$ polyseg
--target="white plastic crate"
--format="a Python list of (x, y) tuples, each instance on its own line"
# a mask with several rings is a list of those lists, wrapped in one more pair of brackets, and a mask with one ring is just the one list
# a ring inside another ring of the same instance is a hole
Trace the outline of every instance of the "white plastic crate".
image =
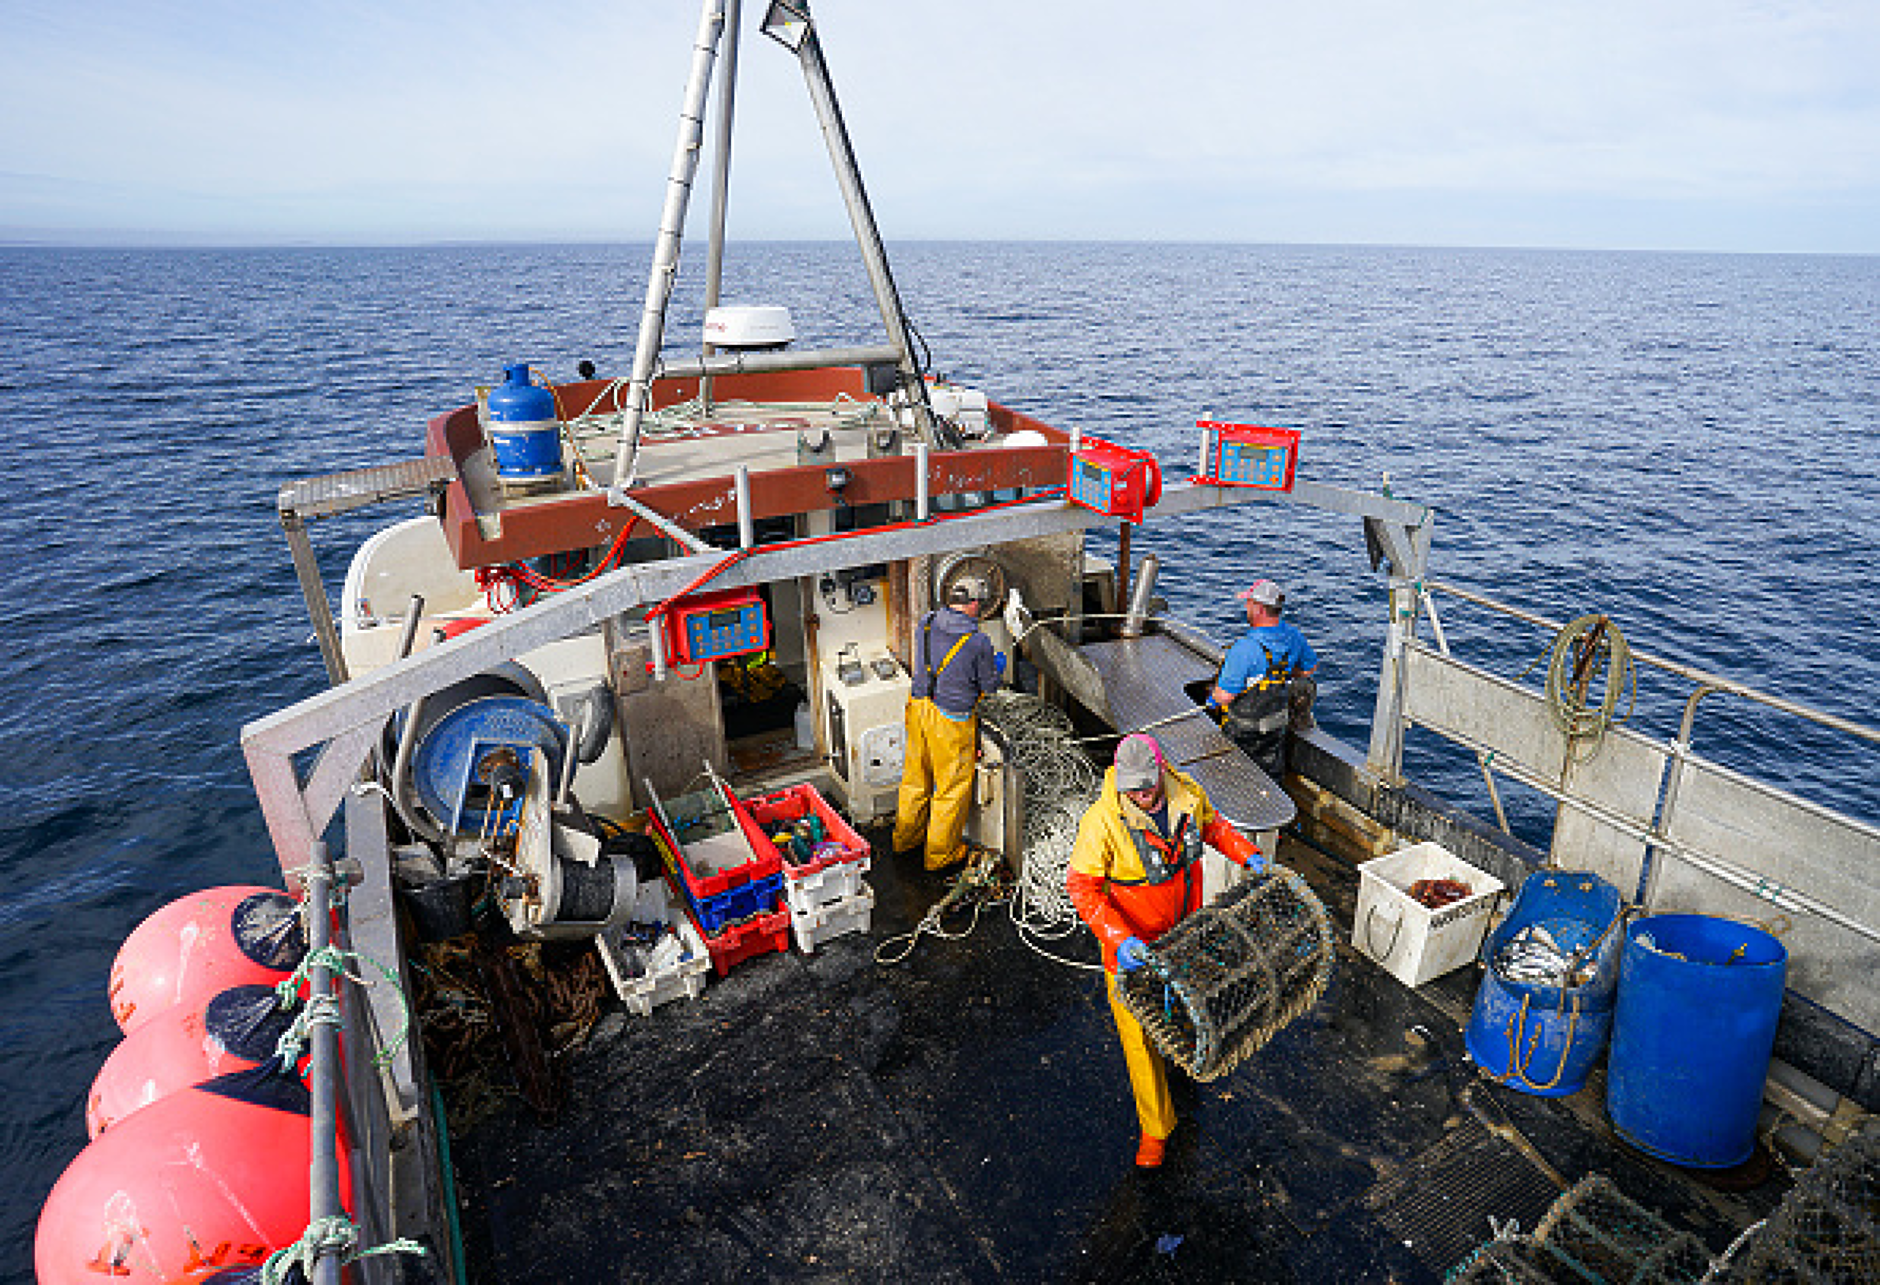
[(617, 928), (598, 934), (596, 945), (616, 991), (626, 1007), (641, 1016), (648, 1016), (655, 1007), (677, 998), (695, 998), (704, 990), (711, 963), (705, 942), (688, 916), (681, 912), (674, 912), (678, 938), (687, 954), (675, 964), (651, 969), (641, 977), (628, 977), (621, 941), (622, 931)]
[(853, 898), (866, 887), (862, 877), (871, 869), (871, 857), (864, 856), (857, 859), (830, 864), (799, 879), (790, 877), (790, 868), (786, 863), (784, 888), (787, 905), (793, 913), (811, 913)]
[[(1360, 888), (1352, 935), (1352, 945), (1405, 984), (1414, 988), (1472, 961), (1478, 953), (1493, 910), (1504, 885), (1492, 875), (1468, 865), (1437, 843), (1423, 842), (1359, 865)], [(1412, 885), (1423, 879), (1450, 879), (1469, 886), (1472, 895), (1437, 909), (1428, 908), (1409, 895)]]
[(842, 900), (805, 911), (791, 910), (792, 930), (799, 949), (806, 954), (813, 953), (820, 944), (839, 936), (854, 932), (866, 932), (870, 927), (875, 900), (872, 890), (864, 882), (859, 892)]

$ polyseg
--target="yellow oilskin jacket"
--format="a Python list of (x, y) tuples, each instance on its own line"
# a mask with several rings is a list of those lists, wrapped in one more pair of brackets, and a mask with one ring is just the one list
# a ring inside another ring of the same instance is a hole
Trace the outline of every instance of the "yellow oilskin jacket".
[[(1215, 812), (1202, 789), (1187, 775), (1164, 764), (1162, 776), (1170, 835), (1161, 836), (1150, 816), (1115, 789), (1113, 768), (1107, 769), (1098, 798), (1081, 819), (1067, 875), (1067, 888), (1077, 912), (1101, 942), (1105, 968), (1114, 972), (1116, 948), (1131, 935), (1152, 943), (1203, 903), (1203, 879), (1196, 844), (1183, 842), (1191, 832), (1243, 867), (1260, 857), (1259, 848)], [(1159, 880), (1145, 862), (1139, 838), (1162, 867)]]

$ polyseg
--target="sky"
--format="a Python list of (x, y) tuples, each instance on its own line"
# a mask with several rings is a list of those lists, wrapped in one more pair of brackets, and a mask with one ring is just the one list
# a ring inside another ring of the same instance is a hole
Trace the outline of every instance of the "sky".
[[(1880, 254), (1880, 2), (1872, 0), (1170, 0), (815, 0), (814, 13), (878, 222), (887, 238), (1408, 244)], [(528, 6), (476, 0), (299, 0), (292, 4), (188, 0), (0, 0), (0, 243), (397, 244), (488, 240), (649, 242), (657, 229), (700, 9), (692, 0), (548, 0)], [(764, 0), (745, 0), (729, 235), (735, 239), (845, 239), (847, 219), (794, 57), (755, 32)], [(702, 171), (689, 230), (702, 235), (710, 197)]]

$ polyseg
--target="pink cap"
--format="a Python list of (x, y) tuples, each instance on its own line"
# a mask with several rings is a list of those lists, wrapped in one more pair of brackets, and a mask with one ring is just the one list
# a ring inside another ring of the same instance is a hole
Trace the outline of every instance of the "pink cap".
[(1240, 601), (1249, 601), (1276, 608), (1282, 605), (1285, 595), (1276, 582), (1269, 579), (1258, 579), (1246, 589), (1239, 592), (1236, 596)]

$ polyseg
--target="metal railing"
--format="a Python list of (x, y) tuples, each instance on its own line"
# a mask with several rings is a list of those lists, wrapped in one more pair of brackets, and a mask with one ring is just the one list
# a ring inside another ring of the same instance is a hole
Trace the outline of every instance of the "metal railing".
[[(1880, 941), (1880, 931), (1822, 899), (1680, 835), (1689, 826), (1679, 804), (1686, 785), (1701, 776), (1739, 792), (1747, 807), (1762, 801), (1772, 814), (1781, 809), (1803, 814), (1856, 845), (1870, 845), (1880, 853), (1880, 828), (1705, 762), (1691, 752), (1700, 703), (1712, 693), (1726, 693), (1871, 744), (1880, 745), (1880, 731), (1683, 662), (1631, 649), (1631, 659), (1694, 685), (1683, 703), (1679, 729), (1669, 741), (1639, 736), (1639, 755), (1663, 752), (1664, 767), (1649, 820), (1644, 820), (1591, 789), (1573, 787), (1565, 770), (1553, 779), (1546, 767), (1520, 761), (1487, 736), (1472, 736), (1416, 710), (1414, 695), (1404, 697), (1404, 719), (1474, 753), (1500, 812), (1500, 801), (1494, 790), (1495, 770), (1643, 845), (1644, 850), (1634, 899), (1644, 904), (1652, 891), (1660, 857), (1673, 858), (1778, 909), (1807, 914), (1871, 941)], [(1417, 586), (1442, 650), (1423, 653), (1468, 674), (1479, 694), (1500, 686), (1509, 702), (1521, 699), (1518, 688), (1453, 659), (1429, 592), (1435, 590), (1558, 635), (1566, 624), (1452, 584), (1430, 580)], [(1412, 638), (1401, 642), (1406, 654), (1423, 650)], [(1401, 668), (1398, 681), (1408, 683)]]

